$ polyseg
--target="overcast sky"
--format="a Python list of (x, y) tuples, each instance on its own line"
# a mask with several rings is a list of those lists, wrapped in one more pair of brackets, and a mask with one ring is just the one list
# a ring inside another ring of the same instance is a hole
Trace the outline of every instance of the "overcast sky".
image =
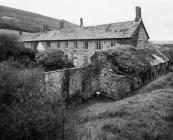
[(134, 20), (135, 16), (135, 6), (140, 6), (142, 9), (142, 17), (147, 30), (151, 39), (154, 40), (173, 40), (173, 0), (0, 0), (0, 5), (2, 5), (15, 8), (33, 12), (52, 17), (59, 19), (64, 19), (73, 23), (79, 24), (79, 18), (82, 17), (84, 18), (84, 26), (119, 22), (119, 21)]

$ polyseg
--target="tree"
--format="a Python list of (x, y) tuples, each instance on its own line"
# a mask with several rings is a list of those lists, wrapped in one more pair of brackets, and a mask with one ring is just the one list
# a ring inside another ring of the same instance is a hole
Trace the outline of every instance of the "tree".
[(74, 67), (74, 65), (68, 61), (66, 61), (64, 56), (64, 52), (60, 50), (47, 50), (49, 51), (39, 52), (37, 53), (35, 59), (39, 65), (40, 64), (43, 65), (45, 69), (45, 71), (49, 71), (58, 69), (67, 68)]

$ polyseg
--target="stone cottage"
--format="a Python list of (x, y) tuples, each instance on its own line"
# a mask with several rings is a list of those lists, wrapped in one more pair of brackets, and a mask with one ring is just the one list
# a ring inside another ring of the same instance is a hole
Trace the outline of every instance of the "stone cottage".
[(75, 66), (83, 66), (87, 65), (91, 62), (89, 58), (93, 55), (96, 50), (101, 50), (113, 47), (117, 45), (118, 44), (125, 44), (132, 45), (136, 48), (145, 48), (148, 42), (149, 36), (144, 25), (141, 15), (141, 9), (140, 7), (136, 7), (136, 15), (135, 20), (116, 23), (107, 24), (92, 26), (88, 26), (84, 27), (83, 24), (83, 20), (81, 17), (80, 22), (80, 27), (78, 27), (67, 29), (63, 28), (63, 22), (60, 24), (62, 24), (61, 29), (50, 31), (33, 34), (31, 34), (28, 36), (22, 36), (20, 37), (20, 41), (24, 43), (25, 48), (37, 49), (38, 51), (42, 51), (50, 49), (59, 49), (63, 50), (68, 59), (72, 60)]

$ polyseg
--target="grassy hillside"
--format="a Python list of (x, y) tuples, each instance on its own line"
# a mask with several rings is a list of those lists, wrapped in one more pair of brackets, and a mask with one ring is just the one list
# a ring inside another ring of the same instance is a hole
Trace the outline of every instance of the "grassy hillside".
[(171, 40), (163, 40), (165, 41), (159, 40), (150, 40), (152, 43), (156, 44), (165, 45), (163, 44), (172, 45), (173, 43), (173, 41)]
[[(60, 22), (61, 20), (44, 16), (37, 14), (21, 10), (16, 9), (3, 6), (0, 6), (0, 28), (3, 29), (17, 30), (21, 30), (27, 32), (35, 32), (42, 31), (43, 29), (43, 25), (48, 25), (50, 29), (55, 29), (60, 27)], [(76, 26), (76, 25), (64, 20), (63, 19), (64, 23), (64, 27), (72, 27)]]
[(165, 76), (161, 77), (145, 87), (139, 91), (139, 94), (129, 98), (115, 102), (111, 101), (101, 101), (99, 102), (95, 100), (82, 105), (74, 109), (70, 112), (68, 112), (66, 123), (66, 127), (67, 131), (66, 138), (68, 140), (147, 140), (173, 140), (173, 78), (173, 73), (170, 73)]

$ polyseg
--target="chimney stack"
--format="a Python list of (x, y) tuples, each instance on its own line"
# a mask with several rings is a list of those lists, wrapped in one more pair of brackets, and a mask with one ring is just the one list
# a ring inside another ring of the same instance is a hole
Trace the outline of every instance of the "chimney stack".
[(60, 23), (60, 29), (63, 29), (64, 27), (64, 22), (62, 20)]
[(80, 27), (83, 27), (83, 18), (80, 18)]
[(137, 6), (136, 9), (136, 13), (135, 22), (140, 22), (138, 21), (142, 18), (141, 15), (141, 7)]
[(43, 25), (43, 32), (49, 31), (49, 29), (48, 25)]

